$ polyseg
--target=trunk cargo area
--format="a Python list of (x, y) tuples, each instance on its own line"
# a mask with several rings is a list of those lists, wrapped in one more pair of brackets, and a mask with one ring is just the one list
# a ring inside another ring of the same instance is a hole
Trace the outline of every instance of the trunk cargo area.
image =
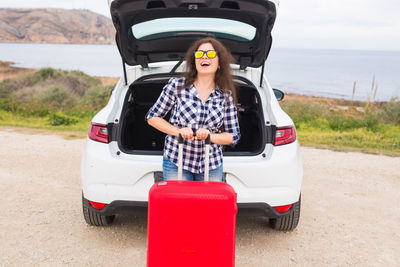
[[(145, 117), (148, 111), (158, 98), (163, 88), (168, 81), (168, 78), (141, 81), (131, 84), (126, 96), (120, 120), (120, 125), (118, 137), (118, 143), (121, 150), (126, 153), (131, 154), (162, 154), (164, 144), (165, 134), (148, 125)], [(264, 122), (260, 99), (257, 89), (240, 81), (240, 83), (235, 83), (237, 94), (237, 107), (241, 138), (236, 146), (224, 146), (224, 155), (232, 154), (237, 155), (251, 155), (261, 153), (265, 145), (265, 140), (263, 132)], [(169, 120), (170, 113), (164, 119)]]

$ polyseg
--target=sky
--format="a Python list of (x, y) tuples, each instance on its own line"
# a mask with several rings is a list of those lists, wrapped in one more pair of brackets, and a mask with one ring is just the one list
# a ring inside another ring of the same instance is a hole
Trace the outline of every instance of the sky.
[[(304, 1), (294, 0), (281, 0), (275, 25), (273, 31), (274, 47), (287, 48), (317, 48), (371, 50), (400, 50), (400, 0), (394, 0), (308, 0)], [(0, 0), (0, 7), (37, 8), (51, 8), (88, 9), (109, 17), (109, 12), (107, 0)]]

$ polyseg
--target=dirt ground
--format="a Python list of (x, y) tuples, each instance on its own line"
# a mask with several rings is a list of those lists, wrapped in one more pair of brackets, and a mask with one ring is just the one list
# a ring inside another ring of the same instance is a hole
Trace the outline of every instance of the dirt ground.
[[(238, 218), (236, 242), (236, 266), (289, 266), (294, 265), (317, 266), (326, 265), (399, 266), (400, 238), (400, 158), (356, 153), (336, 152), (303, 147), (304, 178), (303, 182), (301, 219), (297, 229), (291, 232), (278, 232), (268, 228), (266, 218)], [(0, 193), (1, 197), (0, 234), (1, 243), (0, 266), (146, 266), (146, 217), (118, 216), (111, 227), (92, 227), (87, 225), (83, 219), (81, 207), (80, 162), (85, 143), (85, 139), (66, 139), (55, 135), (31, 132), (27, 133), (7, 128), (0, 128)]]
[(7, 78), (13, 78), (17, 77), (21, 75), (24, 75), (35, 72), (35, 70), (34, 69), (24, 68), (13, 67), (14, 62), (4, 61), (0, 61), (0, 81), (1, 81)]

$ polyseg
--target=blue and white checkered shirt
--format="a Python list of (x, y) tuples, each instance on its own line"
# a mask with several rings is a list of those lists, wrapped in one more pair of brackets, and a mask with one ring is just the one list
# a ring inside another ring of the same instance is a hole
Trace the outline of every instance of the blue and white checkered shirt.
[[(169, 122), (174, 125), (180, 128), (189, 127), (195, 130), (202, 128), (207, 129), (212, 133), (219, 133), (222, 126), (225, 132), (230, 133), (233, 137), (233, 146), (240, 140), (240, 133), (237, 112), (231, 93), (225, 93), (217, 87), (213, 91), (205, 103), (202, 102), (196, 89), (193, 84), (179, 91), (177, 90), (184, 85), (185, 78), (171, 78), (164, 88), (158, 99), (148, 112), (146, 116), (146, 120), (155, 117), (163, 117), (172, 109)], [(204, 140), (192, 140), (184, 139), (183, 154), (183, 169), (195, 173), (200, 173), (204, 172), (204, 168), (205, 144)], [(165, 156), (176, 165), (178, 164), (178, 137), (167, 135), (165, 140), (164, 151)], [(222, 164), (222, 145), (210, 144), (210, 170), (215, 169)]]

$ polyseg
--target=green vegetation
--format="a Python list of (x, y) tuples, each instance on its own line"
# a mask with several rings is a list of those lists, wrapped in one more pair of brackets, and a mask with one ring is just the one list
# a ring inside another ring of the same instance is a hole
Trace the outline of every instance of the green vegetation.
[[(33, 73), (17, 78), (3, 80), (0, 84), (0, 125), (53, 130), (74, 131), (86, 132), (91, 119), (108, 101), (112, 86), (103, 86), (100, 80), (78, 71), (62, 71), (49, 68), (45, 68)], [(291, 116), (295, 123), (300, 144), (342, 150), (355, 150), (365, 152), (400, 156), (400, 102), (398, 98), (388, 102), (368, 102), (362, 103), (349, 101), (345, 101), (344, 105), (338, 106), (339, 100), (332, 100), (328, 103), (314, 100), (310, 101), (284, 100), (281, 104), (282, 108)]]
[(374, 103), (366, 102), (361, 106), (356, 108), (350, 105), (342, 109), (332, 106), (309, 102), (305, 103), (301, 102), (287, 102), (282, 104), (282, 108), (291, 116), (295, 123), (300, 144), (305, 145), (330, 148), (341, 150), (356, 150), (371, 153), (383, 153), (383, 154), (400, 156), (400, 101), (393, 98), (391, 102), (385, 103)]
[(57, 70), (50, 68), (44, 68), (32, 74), (29, 74), (22, 77), (11, 79), (6, 79), (0, 82), (0, 125), (7, 126), (17, 126), (33, 128), (65, 130), (87, 131), (90, 120), (101, 108), (105, 106), (109, 98), (110, 92), (113, 86), (103, 86), (99, 79), (89, 76), (79, 71), (67, 71)]

